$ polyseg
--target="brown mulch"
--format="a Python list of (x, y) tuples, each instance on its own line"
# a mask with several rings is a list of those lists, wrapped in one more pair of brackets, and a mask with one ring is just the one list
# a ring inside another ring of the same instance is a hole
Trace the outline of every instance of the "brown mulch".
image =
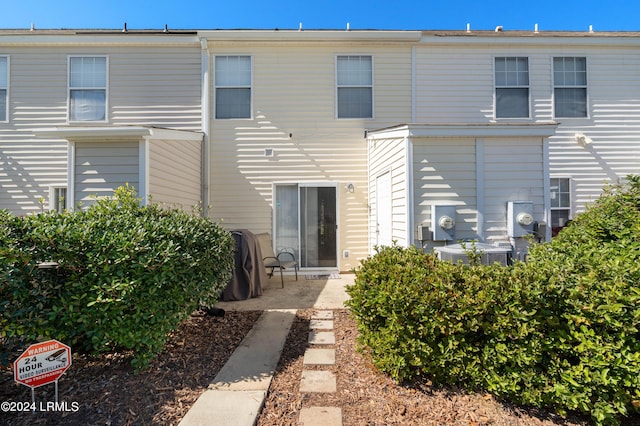
[[(228, 311), (224, 318), (201, 315), (190, 318), (171, 337), (164, 351), (147, 370), (134, 374), (126, 354), (92, 357), (74, 355), (72, 368), (59, 380), (60, 401), (79, 404), (78, 412), (20, 413), (0, 412), (1, 425), (176, 425), (211, 381), (258, 318), (261, 313)], [(458, 390), (438, 389), (425, 385), (411, 387), (399, 385), (386, 376), (376, 371), (366, 357), (356, 350), (357, 329), (354, 320), (347, 310), (334, 310), (336, 365), (332, 367), (306, 367), (333, 371), (337, 377), (337, 392), (333, 394), (300, 394), (299, 390), (304, 352), (308, 345), (309, 322), (313, 310), (302, 310), (296, 315), (257, 426), (296, 425), (301, 408), (315, 406), (332, 406), (342, 408), (343, 425), (452, 425), (541, 426), (562, 425), (566, 426), (589, 425), (588, 419), (573, 417), (565, 420), (549, 412), (522, 409), (501, 402), (486, 394), (468, 394)], [(13, 383), (11, 372), (4, 370), (0, 376), (0, 401), (31, 401), (31, 389)], [(53, 401), (53, 384), (36, 389), (36, 400)], [(640, 424), (635, 418), (625, 424)]]
[[(177, 425), (196, 400), (209, 384), (260, 316), (260, 311), (228, 312), (222, 318), (199, 313), (184, 322), (171, 336), (163, 351), (148, 368), (136, 374), (130, 363), (130, 354), (114, 354), (95, 357), (73, 354), (72, 366), (59, 380), (59, 402), (67, 404), (67, 411), (37, 412), (0, 412), (0, 425)], [(31, 389), (14, 383), (11, 370), (2, 370), (0, 377), (0, 402), (10, 401), (31, 403)], [(50, 384), (35, 389), (36, 406), (39, 411), (42, 403), (46, 411), (46, 402), (54, 400), (54, 385)], [(74, 411), (75, 402), (78, 410)]]
[(333, 371), (337, 378), (337, 392), (333, 394), (300, 394), (298, 390), (303, 367), (302, 363), (308, 337), (308, 326), (312, 310), (299, 311), (286, 344), (278, 369), (270, 388), (265, 407), (258, 421), (258, 426), (283, 425), (296, 425), (300, 409), (304, 407), (341, 407), (343, 424), (347, 426), (374, 425), (456, 425), (475, 426), (486, 425), (505, 426), (546, 426), (557, 425), (572, 426), (589, 424), (588, 419), (573, 417), (565, 420), (549, 412), (522, 409), (500, 402), (486, 394), (469, 394), (461, 391), (448, 389), (436, 389), (427, 385), (411, 387), (399, 385), (389, 378), (375, 370), (367, 358), (357, 351), (355, 341), (358, 334), (354, 320), (347, 310), (334, 310), (334, 326), (336, 337), (336, 365), (332, 367), (306, 367)]

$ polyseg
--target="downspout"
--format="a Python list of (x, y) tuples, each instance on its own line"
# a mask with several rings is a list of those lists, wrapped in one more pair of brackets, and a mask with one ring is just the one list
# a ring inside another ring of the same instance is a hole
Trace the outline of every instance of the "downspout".
[(413, 160), (413, 139), (410, 137), (405, 137), (405, 151), (406, 173), (406, 181), (407, 207), (408, 229), (406, 230), (407, 234), (407, 242), (406, 247), (409, 247), (415, 244), (414, 231), (415, 222), (414, 215), (415, 208), (414, 191), (413, 189), (414, 185)]
[(138, 196), (140, 197), (143, 206), (150, 204), (149, 181), (149, 157), (150, 153), (149, 151), (150, 147), (149, 146), (150, 142), (148, 137), (144, 137), (138, 142), (139, 158), (138, 164), (139, 170), (139, 181)]
[(485, 218), (485, 179), (484, 172), (485, 168), (484, 163), (484, 140), (480, 138), (476, 138), (475, 144), (476, 154), (476, 189), (477, 231), (478, 241), (483, 242), (485, 238), (484, 232)]
[(417, 110), (416, 98), (416, 46), (412, 46), (411, 56), (411, 117), (411, 123), (416, 123), (416, 108)]
[(201, 126), (203, 137), (201, 151), (201, 186), (202, 216), (208, 217), (210, 200), (209, 193), (210, 171), (210, 157), (211, 153), (209, 136), (210, 132), (210, 88), (209, 84), (210, 76), (210, 57), (206, 38), (200, 38), (201, 48)]
[(551, 223), (550, 178), (550, 167), (549, 140), (546, 136), (542, 138), (543, 158), (543, 177), (544, 219), (546, 223), (545, 236), (545, 241), (551, 241), (551, 231), (552, 233)]
[(70, 211), (73, 211), (75, 206), (75, 142), (68, 141), (67, 172), (67, 195), (65, 203), (65, 208)]

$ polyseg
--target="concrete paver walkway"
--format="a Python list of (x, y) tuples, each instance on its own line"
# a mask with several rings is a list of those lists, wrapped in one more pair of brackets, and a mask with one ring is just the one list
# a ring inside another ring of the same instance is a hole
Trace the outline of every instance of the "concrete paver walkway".
[[(309, 342), (311, 347), (306, 351), (303, 366), (318, 365), (330, 367), (335, 363), (335, 348), (322, 348), (322, 346), (335, 345), (333, 311), (327, 310), (313, 312), (310, 324)], [(337, 389), (336, 375), (332, 371), (322, 370), (313, 370), (303, 369), (300, 387), (300, 393), (335, 393)], [(342, 426), (342, 418), (341, 407), (303, 407), (300, 412), (298, 426)], [(310, 353), (320, 355), (316, 358), (321, 362), (315, 365), (312, 361), (312, 356), (306, 357)], [(312, 351), (323, 351), (321, 352), (310, 352)]]
[[(302, 363), (331, 366), (335, 361), (335, 350), (321, 347), (336, 344), (333, 332), (333, 309), (343, 309), (348, 296), (345, 291), (345, 285), (353, 283), (354, 275), (346, 274), (339, 279), (329, 279), (305, 280), (303, 274), (297, 282), (291, 277), (286, 277), (285, 288), (281, 290), (279, 280), (271, 280), (264, 289), (262, 297), (236, 302), (222, 302), (215, 306), (227, 310), (263, 310), (263, 314), (209, 386), (181, 421), (180, 426), (212, 425), (217, 426), (253, 426), (261, 410), (289, 331), (298, 309), (316, 308), (310, 326), (310, 346)], [(301, 409), (298, 425), (342, 426), (342, 416), (340, 407), (312, 407)], [(335, 378), (330, 371), (304, 370), (301, 391), (308, 392), (336, 392)]]

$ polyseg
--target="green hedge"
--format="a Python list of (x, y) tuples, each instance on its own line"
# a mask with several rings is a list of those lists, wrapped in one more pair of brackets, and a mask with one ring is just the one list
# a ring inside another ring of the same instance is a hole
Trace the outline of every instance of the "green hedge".
[[(7, 342), (19, 345), (32, 343), (43, 338), (55, 338), (71, 346), (73, 350), (97, 353), (126, 349), (134, 352), (133, 365), (143, 368), (162, 347), (169, 332), (201, 305), (210, 306), (214, 303), (230, 277), (233, 261), (234, 242), (232, 236), (210, 220), (194, 216), (177, 209), (164, 209), (157, 205), (141, 207), (133, 189), (125, 187), (117, 189), (114, 198), (102, 199), (85, 211), (41, 214), (19, 218), (4, 212), (0, 214), (0, 307), (1, 336)], [(46, 261), (59, 261), (58, 271), (37, 269), (37, 264)], [(6, 347), (3, 355), (8, 358)]]
[(361, 334), (360, 343), (370, 354), (375, 365), (399, 381), (428, 379), (437, 384), (461, 386), (471, 390), (483, 390), (521, 404), (554, 409), (561, 414), (571, 411), (588, 414), (599, 424), (614, 424), (640, 407), (640, 179), (630, 176), (627, 184), (613, 187), (550, 243), (532, 246), (527, 263), (519, 263), (511, 267), (451, 264), (414, 248), (382, 247), (357, 270), (355, 284), (347, 289), (351, 298), (348, 305), (356, 317)]

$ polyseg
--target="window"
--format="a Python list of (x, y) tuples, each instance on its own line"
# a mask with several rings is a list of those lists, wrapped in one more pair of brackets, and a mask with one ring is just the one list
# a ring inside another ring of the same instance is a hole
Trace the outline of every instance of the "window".
[(530, 116), (529, 111), (529, 81), (528, 58), (524, 57), (495, 57), (495, 112), (496, 118), (527, 118)]
[(8, 121), (8, 86), (9, 82), (8, 69), (8, 57), (4, 56), (0, 56), (0, 122)]
[(67, 188), (63, 186), (51, 186), (49, 189), (49, 210), (59, 212), (59, 213), (64, 211), (66, 207), (66, 202)]
[(69, 64), (69, 121), (106, 121), (107, 63), (107, 57), (70, 57)]
[(571, 201), (570, 178), (551, 178), (550, 180), (551, 218), (552, 235), (555, 236), (567, 223), (570, 219), (571, 209)]
[(215, 117), (218, 119), (228, 119), (251, 118), (251, 56), (217, 56), (215, 59)]
[(337, 114), (338, 118), (373, 118), (373, 79), (372, 56), (337, 56)]
[(553, 59), (554, 83), (554, 95), (555, 117), (562, 117), (566, 118), (579, 117), (587, 117), (587, 81), (586, 58), (582, 57), (557, 57)]

